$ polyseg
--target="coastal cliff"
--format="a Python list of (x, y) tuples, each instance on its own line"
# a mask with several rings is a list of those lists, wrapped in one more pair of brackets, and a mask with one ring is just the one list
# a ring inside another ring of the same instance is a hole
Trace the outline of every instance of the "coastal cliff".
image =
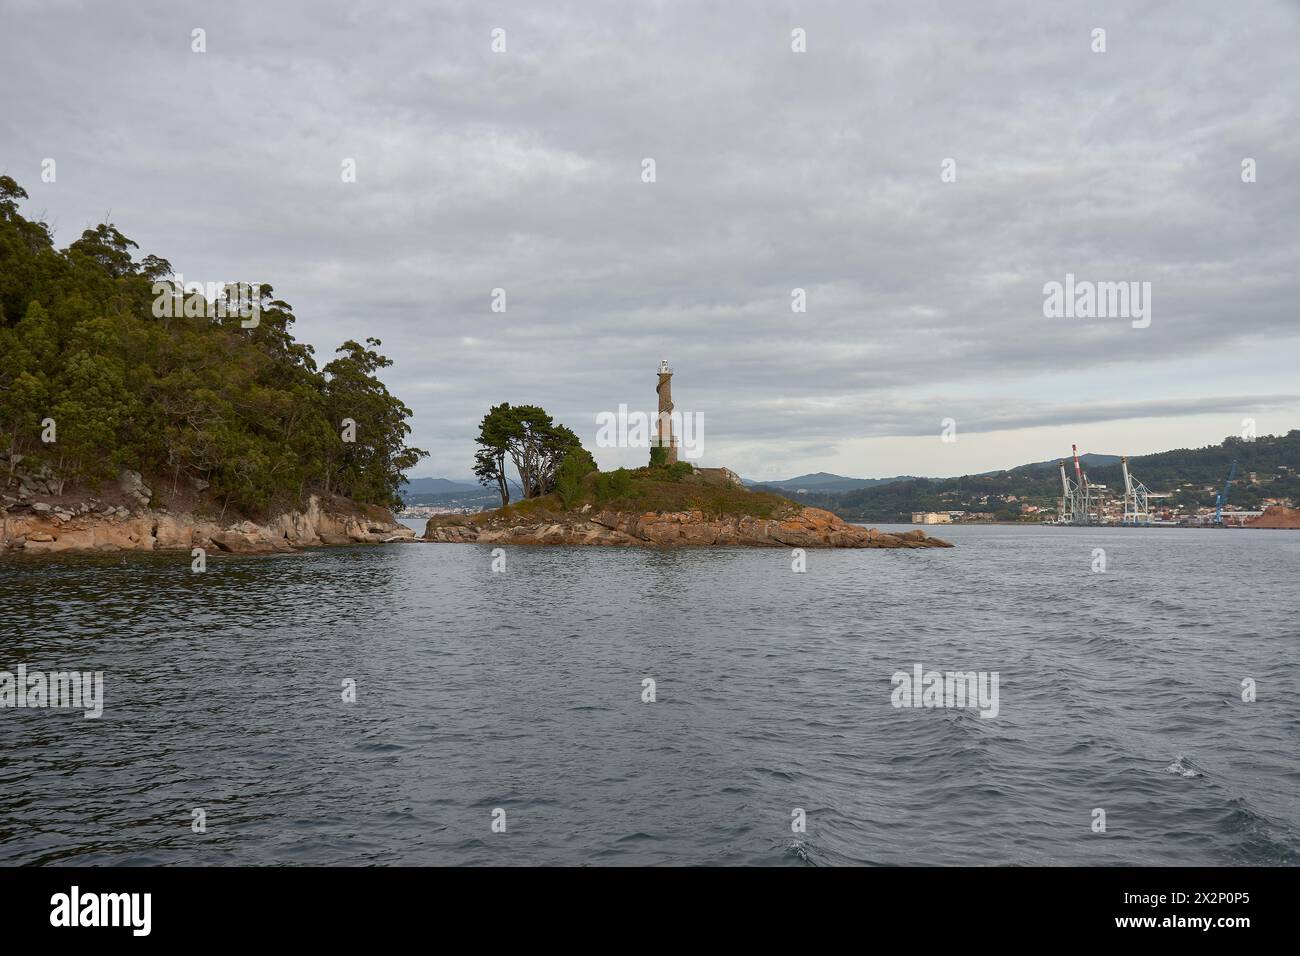
[(805, 548), (945, 548), (953, 545), (917, 530), (893, 534), (846, 523), (836, 515), (820, 509), (794, 506), (785, 514), (770, 517), (730, 514), (707, 516), (703, 511), (635, 512), (595, 508), (589, 504), (577, 511), (559, 513), (539, 508), (526, 515), (505, 510), (477, 515), (436, 516), (427, 523), (424, 540), (448, 543), (637, 546), (668, 547), (722, 545)]

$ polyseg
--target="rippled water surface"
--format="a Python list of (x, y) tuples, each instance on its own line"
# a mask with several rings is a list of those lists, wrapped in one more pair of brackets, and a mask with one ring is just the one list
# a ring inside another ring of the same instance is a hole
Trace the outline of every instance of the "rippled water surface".
[[(0, 558), (0, 670), (103, 670), (107, 705), (100, 721), (69, 711), (0, 709), (0, 862), (118, 864), (1296, 864), (1300, 783), (1300, 533), (1232, 530), (1060, 529), (973, 526), (943, 529), (955, 550), (809, 552), (807, 574), (792, 574), (789, 551), (508, 548), (505, 573), (492, 573), (490, 549), (471, 545), (358, 546), (270, 558), (211, 558), (206, 574), (191, 574), (188, 554)], [(998, 671), (1000, 710), (993, 720), (969, 710), (893, 709), (890, 675), (919, 663), (928, 669)], [(807, 833), (791, 832), (792, 809), (807, 810)], [(205, 809), (207, 833), (191, 832), (192, 809)], [(1106, 810), (1107, 833), (1092, 833), (1093, 808)], [(1257, 681), (1258, 701), (1242, 702), (1242, 679)], [(340, 700), (343, 680), (356, 680), (357, 703)], [(506, 810), (506, 833), (491, 832), (493, 809)], [(1091, 572), (1096, 547), (1106, 549), (1107, 572)], [(656, 681), (656, 702), (641, 702), (645, 677)]]

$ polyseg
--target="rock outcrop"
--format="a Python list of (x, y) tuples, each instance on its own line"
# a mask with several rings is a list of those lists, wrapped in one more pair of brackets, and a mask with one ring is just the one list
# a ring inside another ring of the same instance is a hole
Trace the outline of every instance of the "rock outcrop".
[(801, 548), (910, 548), (951, 547), (951, 543), (927, 536), (920, 529), (894, 534), (850, 524), (828, 511), (805, 507), (794, 510), (789, 516), (779, 518), (727, 515), (707, 518), (701, 511), (638, 513), (587, 509), (561, 514), (544, 513), (535, 520), (516, 515), (435, 516), (427, 523), (424, 540), (449, 543), (662, 546), (734, 545)]
[(188, 514), (149, 509), (139, 503), (149, 489), (127, 477), (120, 488), (135, 506), (102, 504), (94, 500), (68, 505), (36, 501), (6, 502), (0, 534), (0, 550), (21, 550), (26, 553), (74, 551), (178, 550), (201, 548), (213, 553), (251, 554), (293, 551), (306, 546), (414, 539), (414, 531), (396, 522), (385, 510), (348, 503), (347, 507), (327, 507), (314, 495), (305, 510), (285, 512), (262, 524), (247, 520), (225, 524)]

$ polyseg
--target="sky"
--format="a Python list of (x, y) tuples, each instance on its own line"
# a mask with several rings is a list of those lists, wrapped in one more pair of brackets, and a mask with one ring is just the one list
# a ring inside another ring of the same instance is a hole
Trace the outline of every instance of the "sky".
[[(1300, 426), (1300, 5), (1292, 0), (1222, 2), (639, 2), (472, 3), (140, 2), (0, 1), (0, 167), (31, 194), (22, 213), (49, 222), (61, 247), (104, 219), (191, 281), (270, 283), (323, 365), (342, 341), (375, 336), (394, 363), (383, 380), (413, 410), (411, 443), (430, 452), (412, 476), (468, 477), (479, 419), (495, 403), (538, 404), (576, 432), (604, 467), (645, 463), (646, 449), (596, 447), (600, 412), (654, 411), (657, 364), (671, 362), (676, 410), (703, 423), (695, 462), (766, 480), (820, 470), (861, 477), (974, 473), (1081, 452), (1130, 455), (1216, 443), (1251, 426), (1262, 436)], [(1134, 282), (1151, 291), (1147, 318), (1046, 316), (1046, 284)]]

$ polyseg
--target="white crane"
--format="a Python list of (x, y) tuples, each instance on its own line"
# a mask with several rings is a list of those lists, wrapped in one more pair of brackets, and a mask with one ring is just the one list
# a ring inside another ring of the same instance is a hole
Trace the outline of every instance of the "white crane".
[(1121, 457), (1121, 466), (1124, 482), (1123, 516), (1120, 522), (1124, 525), (1150, 525), (1152, 518), (1149, 506), (1149, 491), (1145, 485), (1133, 478), (1128, 468), (1126, 457)]

